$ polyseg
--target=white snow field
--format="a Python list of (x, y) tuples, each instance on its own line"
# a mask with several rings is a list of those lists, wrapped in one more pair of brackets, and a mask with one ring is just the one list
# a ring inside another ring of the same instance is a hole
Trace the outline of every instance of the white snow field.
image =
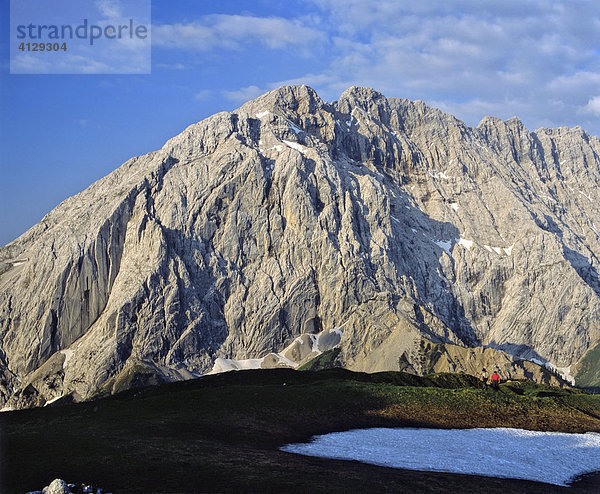
[(373, 428), (334, 433), (313, 437), (310, 443), (292, 444), (282, 447), (283, 451), (312, 456), (360, 461), (390, 467), (426, 471), (436, 471), (531, 480), (565, 486), (578, 475), (589, 472), (600, 471), (600, 433), (577, 434), (542, 432), (506, 428), (451, 430), (407, 428)]

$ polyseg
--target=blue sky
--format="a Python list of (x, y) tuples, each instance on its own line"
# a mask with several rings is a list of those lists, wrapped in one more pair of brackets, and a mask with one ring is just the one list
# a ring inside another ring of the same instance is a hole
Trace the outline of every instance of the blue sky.
[[(9, 74), (9, 1), (2, 0), (0, 36), (0, 245), (6, 244), (28, 229), (62, 200), (80, 191), (133, 156), (153, 151), (188, 125), (219, 111), (233, 110), (247, 100), (285, 83), (304, 83), (314, 87), (325, 100), (333, 101), (351, 84), (376, 88), (387, 96), (419, 99), (452, 113), (472, 126), (488, 114), (504, 118), (518, 115), (528, 128), (582, 125), (591, 134), (600, 136), (600, 3), (595, 1), (453, 0), (423, 2), (382, 0), (231, 1), (151, 0), (152, 28), (151, 74), (118, 75), (103, 73), (60, 75)], [(119, 8), (120, 0), (90, 0), (106, 11)]]

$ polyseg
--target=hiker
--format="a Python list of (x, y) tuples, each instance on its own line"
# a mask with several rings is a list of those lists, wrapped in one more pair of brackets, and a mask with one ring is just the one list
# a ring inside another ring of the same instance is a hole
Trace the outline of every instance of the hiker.
[(489, 378), (489, 374), (485, 368), (483, 368), (481, 373), (480, 376), (480, 381), (482, 385), (481, 387), (487, 390)]
[(499, 391), (499, 387), (500, 375), (499, 375), (497, 370), (495, 370), (491, 377), (492, 387), (495, 391)]

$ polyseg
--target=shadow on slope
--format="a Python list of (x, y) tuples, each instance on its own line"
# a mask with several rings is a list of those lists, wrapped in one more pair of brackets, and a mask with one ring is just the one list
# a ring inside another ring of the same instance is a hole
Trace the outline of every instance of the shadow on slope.
[(497, 393), (476, 388), (470, 376), (442, 374), (422, 378), (397, 372), (366, 374), (337, 369), (320, 372), (302, 372), (280, 369), (233, 372), (194, 380), (133, 390), (100, 400), (52, 408), (26, 410), (0, 414), (3, 447), (11, 453), (2, 460), (3, 492), (23, 492), (45, 486), (55, 477), (97, 484), (115, 492), (405, 492), (564, 492), (559, 488), (531, 482), (460, 475), (404, 471), (340, 461), (302, 457), (278, 451), (283, 444), (305, 441), (317, 434), (366, 427), (515, 427), (576, 432), (600, 429), (600, 398), (577, 392), (558, 391), (562, 396), (528, 396), (527, 390), (521, 395), (504, 387)]

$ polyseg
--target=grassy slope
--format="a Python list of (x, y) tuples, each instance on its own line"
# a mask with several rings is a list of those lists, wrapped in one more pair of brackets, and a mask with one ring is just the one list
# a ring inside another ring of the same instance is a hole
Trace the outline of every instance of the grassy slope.
[(475, 383), (467, 376), (438, 375), (423, 379), (399, 373), (357, 374), (339, 369), (320, 372), (300, 372), (283, 370), (233, 372), (197, 380), (129, 391), (111, 398), (81, 404), (0, 414), (4, 453), (2, 492), (24, 492), (42, 487), (58, 476), (69, 481), (90, 481), (114, 492), (527, 492), (557, 492), (565, 489), (530, 482), (438, 473), (403, 471), (351, 462), (304, 457), (278, 451), (285, 443), (305, 441), (312, 435), (359, 427), (382, 426), (474, 427), (506, 426), (571, 432), (600, 431), (600, 397), (519, 383), (504, 387), (499, 393), (469, 387)]
[(583, 387), (590, 387), (600, 388), (600, 342), (595, 347), (588, 351), (587, 353), (578, 365), (579, 369), (577, 375), (577, 385)]

